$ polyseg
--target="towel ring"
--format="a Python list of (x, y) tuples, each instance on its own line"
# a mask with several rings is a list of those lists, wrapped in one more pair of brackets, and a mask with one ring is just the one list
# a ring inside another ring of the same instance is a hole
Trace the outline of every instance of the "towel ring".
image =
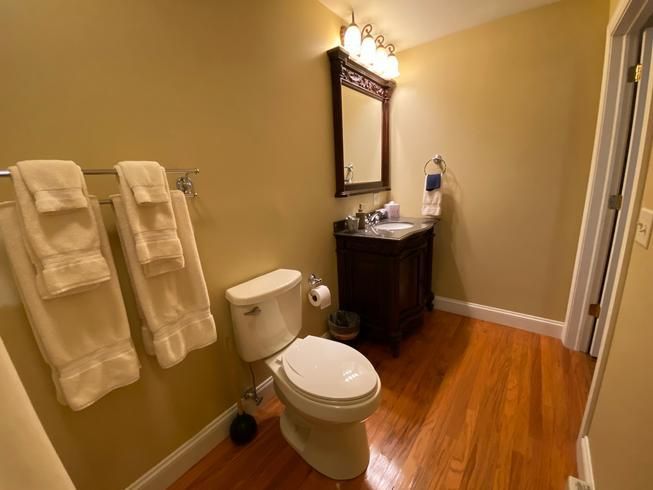
[(441, 171), (441, 174), (445, 174), (447, 170), (446, 162), (445, 161), (441, 155), (437, 154), (428, 160), (427, 160), (424, 166), (424, 174), (427, 175), (427, 168), (428, 164), (432, 162), (433, 163), (439, 167)]

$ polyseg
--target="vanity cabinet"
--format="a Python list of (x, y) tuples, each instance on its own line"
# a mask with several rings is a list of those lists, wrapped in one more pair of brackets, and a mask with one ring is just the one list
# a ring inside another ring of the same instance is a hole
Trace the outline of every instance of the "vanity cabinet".
[(357, 312), (361, 318), (361, 336), (389, 342), (395, 356), (399, 355), (401, 337), (406, 331), (422, 324), (424, 309), (432, 310), (434, 297), (431, 287), (433, 243), (434, 230), (432, 225), (401, 239), (376, 238), (360, 233), (348, 234), (344, 232), (336, 233), (340, 309)]

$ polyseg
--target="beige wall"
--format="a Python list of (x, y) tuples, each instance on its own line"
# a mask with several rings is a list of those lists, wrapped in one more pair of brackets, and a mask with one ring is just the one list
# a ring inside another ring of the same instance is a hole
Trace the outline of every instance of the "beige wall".
[[(189, 203), (221, 341), (191, 355), (178, 366), (164, 371), (144, 354), (136, 326), (133, 302), (122, 267), (121, 276), (142, 364), (141, 381), (110, 394), (79, 414), (57, 404), (47, 369), (38, 352), (10, 276), (5, 251), (0, 245), (0, 333), (40, 417), (75, 484), (81, 489), (116, 489), (133, 481), (231, 405), (238, 396), (244, 377), (238, 357), (225, 339), (231, 327), (224, 292), (229, 286), (281, 266), (321, 274), (336, 293), (335, 243), (331, 233), (332, 222), (355, 210), (359, 201), (372, 208), (372, 196), (335, 200), (330, 81), (326, 50), (337, 44), (340, 21), (316, 1), (294, 0), (230, 2), (155, 0), (112, 2), (22, 0), (0, 3), (0, 94), (0, 167), (28, 158), (70, 158), (85, 167), (110, 167), (120, 159), (156, 159), (169, 166), (201, 167), (196, 187), (201, 197)], [(304, 302), (304, 334), (323, 332), (327, 312), (317, 311)], [(103, 196), (116, 189), (111, 177), (88, 177), (90, 188)], [(119, 255), (110, 209), (104, 209), (115, 251)], [(0, 200), (13, 198), (10, 184), (0, 181)]]
[(419, 214), (423, 185), (423, 163), (437, 152), (445, 157), (449, 169), (445, 183), (443, 218), (435, 245), (434, 284), (438, 295), (558, 320), (564, 320), (584, 202), (597, 113), (608, 9), (607, 0), (567, 0), (495, 21), (400, 53), (401, 75), (393, 102), (392, 123), (392, 197), (402, 205), (402, 212), (412, 215)]
[[(625, 489), (630, 490), (650, 490), (653, 477), (653, 432), (651, 428), (653, 409), (653, 379), (651, 375), (650, 359), (653, 346), (653, 332), (650, 307), (653, 288), (653, 248), (645, 249), (637, 244), (633, 244), (619, 311), (595, 408), (588, 433), (595, 480), (597, 490)], [(650, 162), (642, 206), (653, 210), (653, 166)]]

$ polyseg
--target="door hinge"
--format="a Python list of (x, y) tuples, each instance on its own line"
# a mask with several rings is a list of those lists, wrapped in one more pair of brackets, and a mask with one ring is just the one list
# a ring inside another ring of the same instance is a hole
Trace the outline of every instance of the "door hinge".
[(643, 66), (642, 64), (637, 64), (628, 68), (628, 82), (631, 83), (637, 83), (641, 80), (642, 76)]
[(596, 303), (589, 305), (588, 312), (589, 315), (595, 318), (599, 318), (601, 310), (601, 308), (600, 304)]
[(624, 197), (620, 194), (616, 194), (614, 195), (610, 195), (608, 201), (608, 208), (614, 210), (620, 210), (622, 206), (623, 198)]

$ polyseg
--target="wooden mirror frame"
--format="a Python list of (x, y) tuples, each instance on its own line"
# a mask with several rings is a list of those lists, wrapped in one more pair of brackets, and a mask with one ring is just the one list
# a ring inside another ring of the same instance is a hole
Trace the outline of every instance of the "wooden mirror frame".
[[(345, 50), (340, 47), (336, 47), (327, 52), (330, 61), (331, 71), (335, 162), (336, 197), (346, 197), (352, 195), (390, 190), (389, 147), (389, 102), (396, 85), (394, 81), (385, 79), (366, 68), (353, 60)], [(381, 181), (346, 184), (344, 177), (344, 146), (342, 100), (342, 86), (348, 87), (382, 102), (382, 136)]]

